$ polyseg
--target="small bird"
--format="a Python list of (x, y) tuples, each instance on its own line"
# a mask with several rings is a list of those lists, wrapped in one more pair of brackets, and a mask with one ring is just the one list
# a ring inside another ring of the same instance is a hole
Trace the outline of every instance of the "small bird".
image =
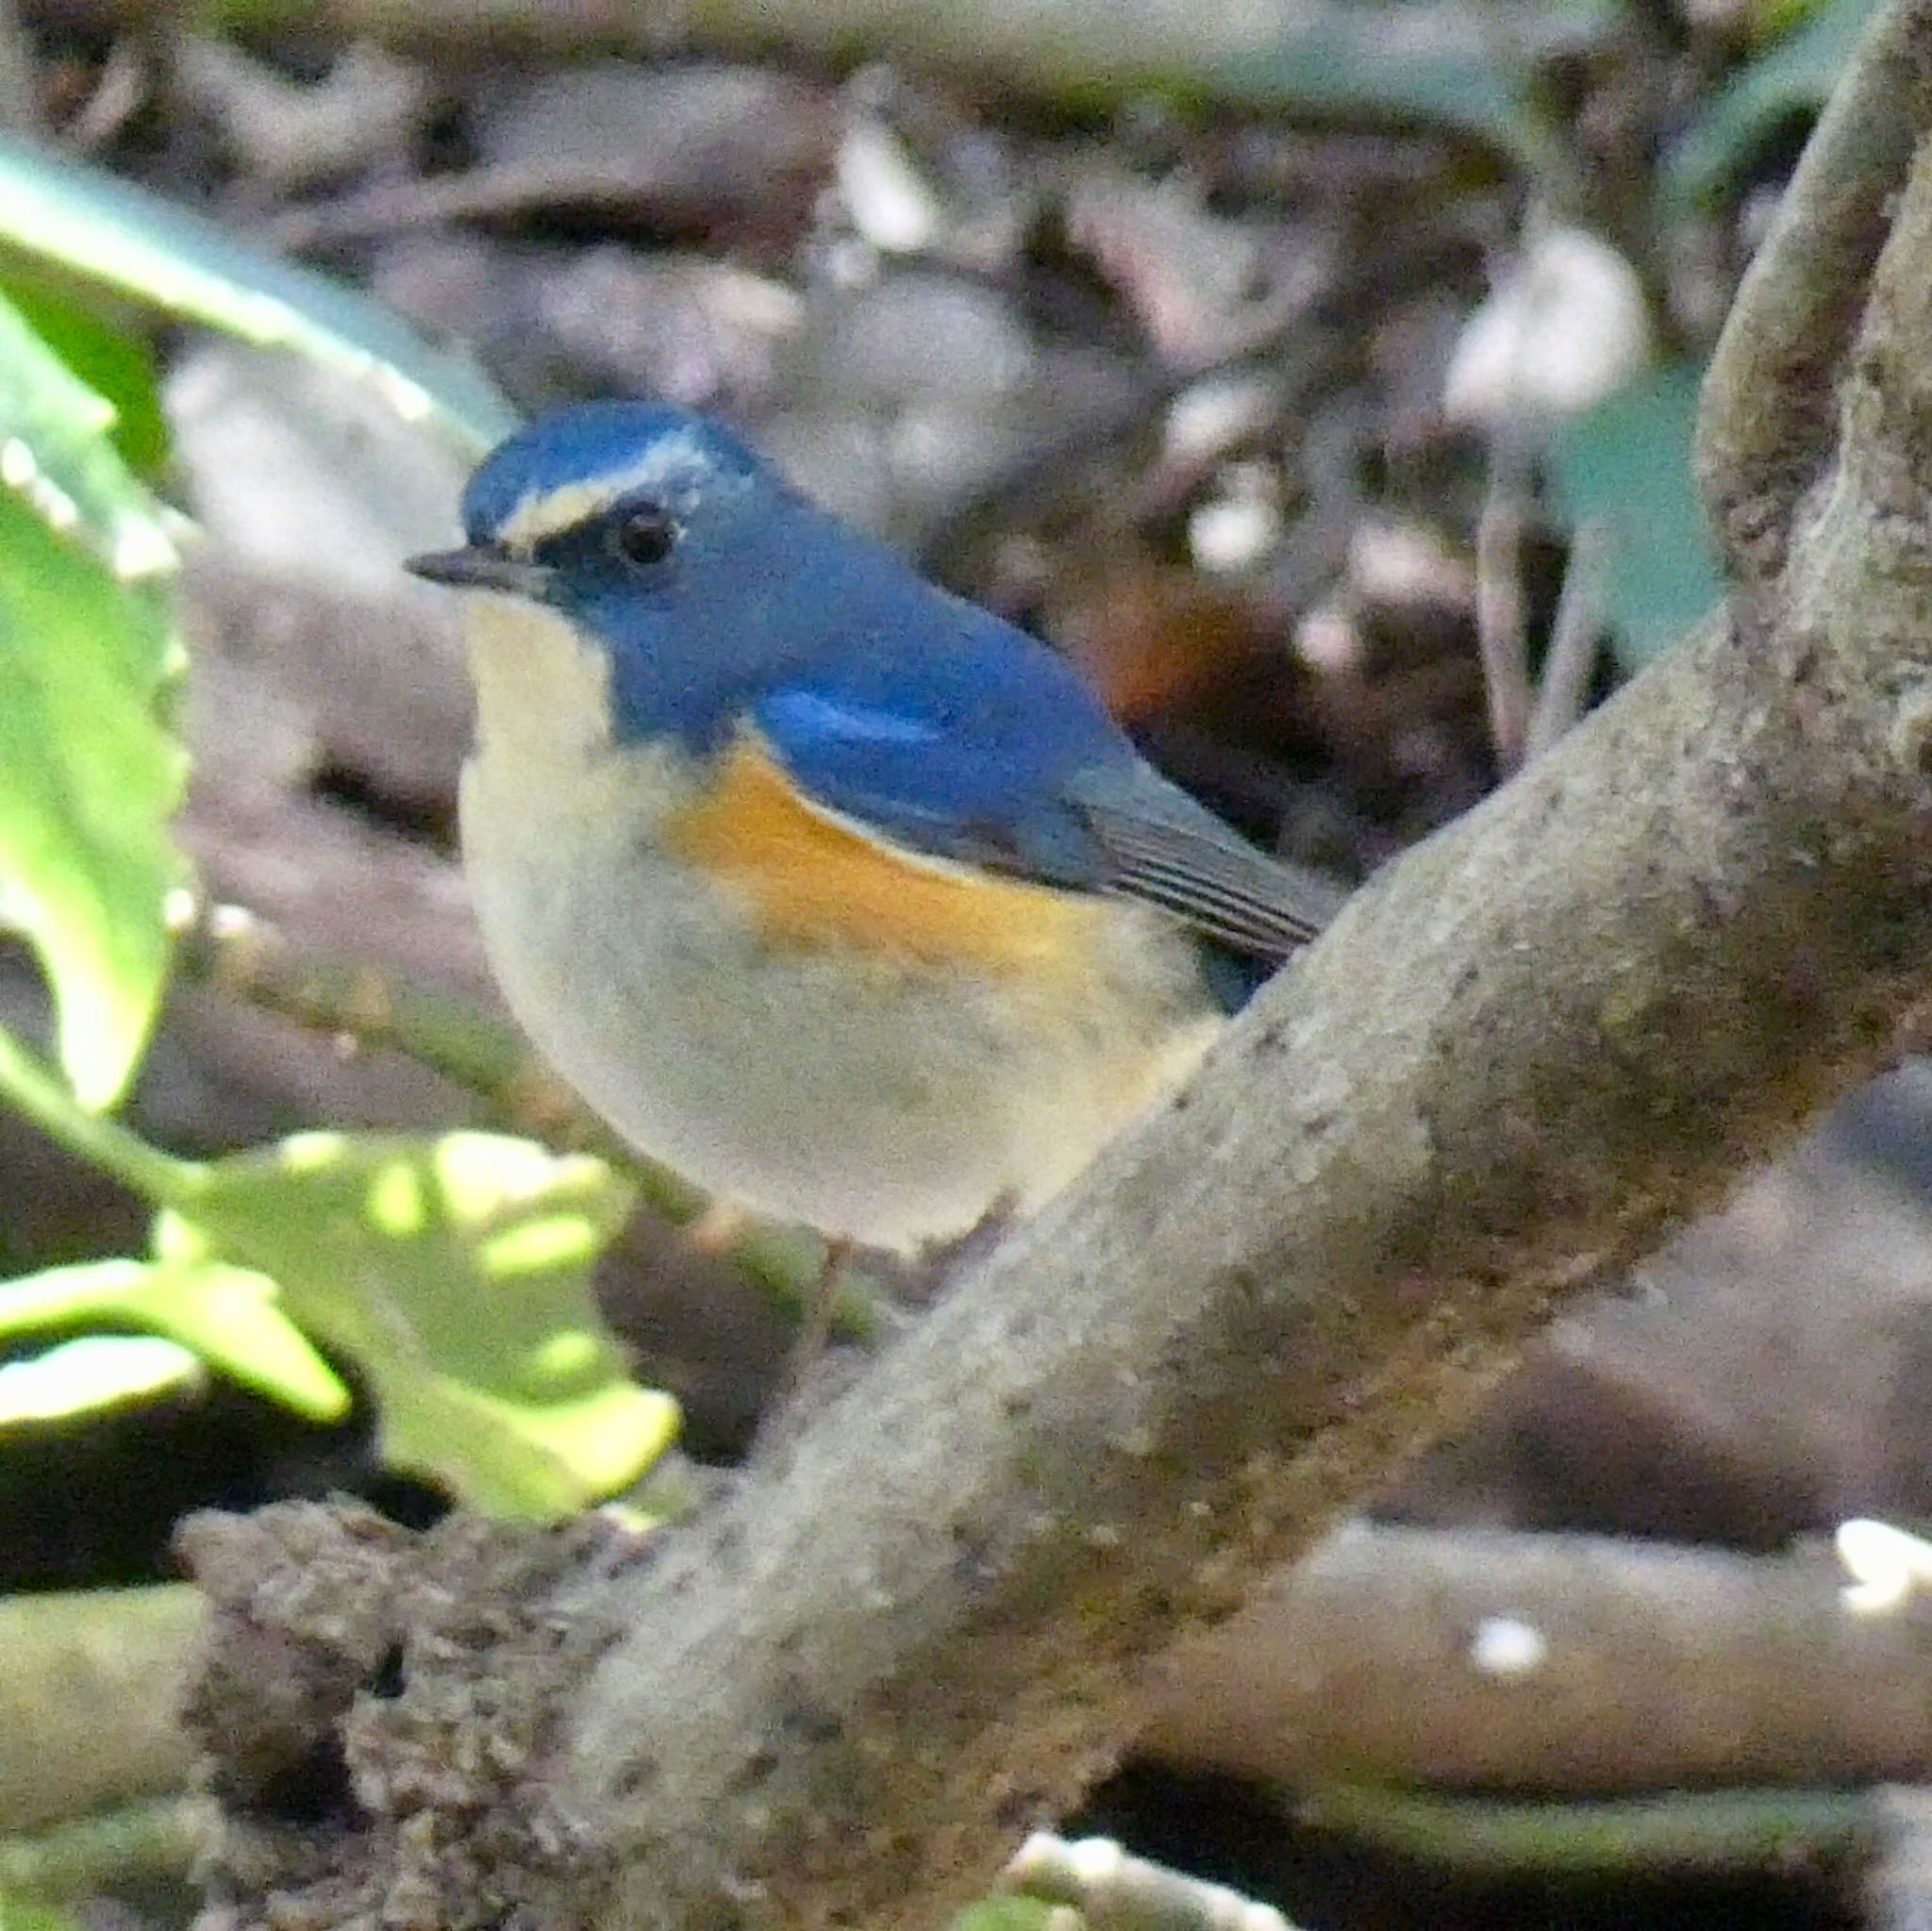
[(548, 414), (495, 449), (467, 485), (463, 547), (410, 559), (417, 576), (475, 591), (467, 635), (477, 701), (476, 741), (459, 787), (462, 847), (485, 943), (513, 1013), (558, 1069), (625, 1139), (718, 1196), (855, 1241), (902, 1249), (970, 1231), (997, 1205), (1034, 1206), (1066, 1183), (1118, 1129), (1180, 1083), (1240, 1001), (1240, 958), (1274, 962), (1316, 933), (1331, 905), (1321, 887), (1258, 852), (1149, 765), (1065, 659), (1008, 624), (926, 583), (891, 551), (818, 509), (733, 433), (661, 404), (607, 401)]

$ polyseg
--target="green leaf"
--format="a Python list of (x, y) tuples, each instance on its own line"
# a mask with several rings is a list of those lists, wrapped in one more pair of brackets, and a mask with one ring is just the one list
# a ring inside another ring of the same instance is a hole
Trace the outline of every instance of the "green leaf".
[(0, 1890), (0, 1931), (85, 1931), (81, 1913), (43, 1900), (23, 1891)]
[(1688, 360), (1658, 368), (1562, 427), (1549, 451), (1556, 501), (1574, 524), (1602, 529), (1608, 545), (1603, 582), (1606, 614), (1616, 628), (1620, 658), (1633, 671), (1676, 641), (1721, 599), (1722, 584), (1691, 473), (1691, 448), (1702, 368)]
[(81, 383), (110, 406), (112, 444), (133, 472), (151, 481), (161, 472), (168, 453), (168, 436), (153, 347), (146, 335), (103, 313), (99, 297), (84, 301), (52, 274), (25, 271), (0, 276), (0, 297), (11, 302), (23, 319)]
[(175, 558), (166, 524), (108, 441), (108, 406), (75, 380), (11, 309), (0, 305), (0, 922), (22, 932), (38, 950), (58, 1002), (61, 1063), (83, 1105), (104, 1107), (119, 1094), (139, 1059), (159, 1004), (169, 959), (164, 901), (185, 872), (167, 829), (184, 783), (185, 757), (160, 722), (165, 691), (181, 660), (158, 577)]
[(202, 1378), (201, 1365), (191, 1352), (158, 1337), (92, 1336), (62, 1342), (38, 1356), (0, 1365), (0, 1437), (8, 1429), (21, 1429), (152, 1402), (167, 1392), (195, 1384)]
[(0, 302), (0, 450), (6, 451), (0, 479), (36, 508), (52, 527), (81, 539), (121, 579), (135, 580), (172, 571), (178, 560), (167, 514), (128, 469), (110, 440), (116, 418), (112, 405), (79, 380), (8, 303)]
[(1068, 1906), (1022, 1895), (995, 1894), (965, 1907), (954, 1918), (949, 1931), (1046, 1931), (1058, 1914), (1079, 1919)]
[(291, 348), (318, 362), (340, 368), (375, 386), (404, 417), (448, 440), (470, 458), (491, 447), (516, 425), (516, 416), (495, 388), (464, 358), (433, 348), (387, 309), (321, 275), (256, 249), (196, 213), (65, 157), (55, 156), (15, 138), (0, 137), (0, 241), (39, 261), (53, 262), (182, 318), (204, 323), (258, 345)]
[(1783, 124), (1819, 111), (1874, 9), (1875, 0), (1827, 0), (1802, 25), (1747, 64), (1711, 95), (1665, 160), (1658, 178), (1658, 197), (1665, 213), (1679, 215), (1716, 203), (1746, 171), (1764, 144)]
[(338, 1421), (350, 1407), (348, 1390), (276, 1305), (275, 1284), (261, 1273), (199, 1259), (145, 1262), (123, 1258), (66, 1267), (0, 1284), (0, 1340), (69, 1326), (139, 1329), (177, 1343), (211, 1367), (318, 1422)]
[(500, 1514), (556, 1518), (602, 1499), (635, 1480), (673, 1438), (675, 1404), (632, 1383), (594, 1305), (590, 1270), (630, 1215), (633, 1185), (594, 1158), (555, 1156), (528, 1141), (472, 1132), (434, 1138), (310, 1134), (209, 1164), (196, 1201), (157, 1220), (157, 1251), (168, 1257), (226, 1260), (274, 1276), (289, 1315), (365, 1374), (379, 1408), (382, 1449), (391, 1464), (440, 1482), (460, 1502)]

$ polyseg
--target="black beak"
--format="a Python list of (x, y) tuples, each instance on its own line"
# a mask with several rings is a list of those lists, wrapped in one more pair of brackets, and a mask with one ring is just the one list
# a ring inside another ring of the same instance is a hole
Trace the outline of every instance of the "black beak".
[(547, 599), (554, 574), (546, 565), (516, 558), (488, 547), (469, 547), (424, 554), (406, 559), (403, 568), (427, 581), (457, 588), (492, 590), (541, 601)]

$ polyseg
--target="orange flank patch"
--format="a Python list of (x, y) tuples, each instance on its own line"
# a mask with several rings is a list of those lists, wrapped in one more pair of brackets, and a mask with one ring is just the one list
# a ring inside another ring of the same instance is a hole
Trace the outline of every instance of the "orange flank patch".
[(1071, 894), (1009, 879), (973, 876), (896, 852), (808, 806), (774, 761), (755, 741), (743, 741), (726, 754), (708, 795), (670, 822), (665, 841), (673, 855), (733, 887), (749, 902), (767, 938), (776, 942), (845, 948), (912, 961), (1037, 974), (1046, 968), (1084, 976), (1098, 940), (1102, 907)]

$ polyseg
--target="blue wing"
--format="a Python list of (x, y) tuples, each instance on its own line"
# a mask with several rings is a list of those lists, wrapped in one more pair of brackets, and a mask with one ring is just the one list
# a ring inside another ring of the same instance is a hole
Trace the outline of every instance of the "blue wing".
[(1260, 853), (1149, 767), (1070, 665), (1030, 639), (969, 606), (954, 604), (944, 645), (912, 654), (880, 645), (804, 668), (763, 691), (750, 718), (804, 794), (883, 836), (924, 853), (979, 863), (1064, 888), (1090, 890), (1158, 904), (1237, 950), (1273, 958), (1314, 935), (1332, 908), (1334, 893)]
[(806, 794), (885, 835), (924, 852), (991, 865), (1057, 884), (1092, 888), (1102, 881), (1102, 860), (1066, 798), (1067, 778), (1082, 767), (1138, 761), (1132, 748), (1068, 666), (1022, 635), (990, 620), (965, 628), (958, 649), (907, 657), (876, 650), (815, 664), (762, 696), (752, 721)]

